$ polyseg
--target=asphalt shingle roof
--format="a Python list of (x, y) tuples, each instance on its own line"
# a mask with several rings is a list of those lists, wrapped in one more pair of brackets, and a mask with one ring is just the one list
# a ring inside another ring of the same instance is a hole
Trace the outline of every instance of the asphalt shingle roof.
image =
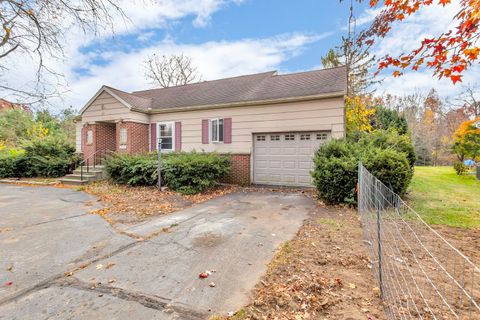
[(189, 107), (200, 107), (210, 105), (219, 105), (233, 103), (312, 96), (324, 94), (346, 92), (347, 79), (345, 66), (335, 68), (288, 74), (278, 75), (275, 71), (196, 83), (173, 87), (147, 90), (128, 93), (109, 87), (117, 95), (132, 106), (141, 109), (171, 109)]

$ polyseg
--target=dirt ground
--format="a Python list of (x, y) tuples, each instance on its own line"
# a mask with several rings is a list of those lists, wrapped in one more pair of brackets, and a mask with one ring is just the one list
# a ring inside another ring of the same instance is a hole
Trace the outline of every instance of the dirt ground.
[(252, 298), (252, 303), (239, 311), (231, 319), (371, 319), (385, 319), (382, 303), (378, 296), (379, 290), (374, 287), (371, 268), (367, 251), (362, 239), (362, 232), (357, 214), (353, 211), (341, 208), (333, 209), (319, 206), (318, 212), (307, 220), (294, 238), (283, 245), (269, 265), (267, 273), (263, 279), (257, 286)]
[(438, 225), (434, 226), (431, 226), (456, 248), (471, 260), (471, 261), (478, 266), (480, 266), (480, 230), (476, 229), (467, 229), (451, 227), (447, 226)]
[(196, 195), (183, 195), (179, 193), (171, 191), (161, 191), (154, 187), (132, 187), (116, 184), (106, 181), (100, 181), (81, 187), (80, 189), (97, 197), (98, 200), (106, 207), (98, 210), (92, 210), (91, 213), (100, 215), (106, 220), (112, 224), (120, 223), (125, 225), (138, 223), (149, 219), (155, 216), (166, 214), (184, 209), (191, 206), (229, 193), (239, 189), (234, 186), (220, 186)]

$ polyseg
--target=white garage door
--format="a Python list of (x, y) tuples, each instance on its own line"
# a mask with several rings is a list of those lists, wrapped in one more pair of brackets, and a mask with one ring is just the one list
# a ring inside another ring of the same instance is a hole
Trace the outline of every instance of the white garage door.
[(259, 184), (294, 186), (312, 186), (312, 180), (310, 172), (313, 168), (313, 156), (318, 147), (328, 139), (331, 133), (326, 132), (295, 132), (293, 133), (268, 133), (254, 134), (253, 139), (254, 149), (253, 162), (253, 179), (254, 183)]

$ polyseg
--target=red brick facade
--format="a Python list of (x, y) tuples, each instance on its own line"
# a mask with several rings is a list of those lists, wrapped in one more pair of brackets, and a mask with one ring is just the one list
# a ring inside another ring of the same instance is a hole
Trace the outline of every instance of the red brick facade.
[[(84, 159), (89, 159), (91, 164), (93, 160), (92, 155), (99, 150), (110, 150), (129, 154), (149, 152), (149, 125), (135, 122), (126, 122), (108, 123), (102, 123), (86, 124), (82, 129), (82, 147)], [(250, 154), (231, 154), (231, 172), (222, 182), (231, 184), (246, 185), (250, 185)], [(126, 134), (127, 138), (125, 145), (120, 145), (120, 133), (122, 128), (127, 129)], [(92, 133), (92, 139), (91, 143), (87, 143), (88, 133), (90, 130)]]
[[(132, 122), (119, 122), (116, 126), (116, 151), (124, 153), (140, 153), (149, 152), (149, 125), (147, 124)], [(124, 146), (120, 145), (120, 128), (126, 128), (127, 132), (127, 142)]]
[[(118, 123), (98, 122), (100, 123), (86, 124), (82, 129), (82, 144), (83, 158), (92, 161), (92, 156), (96, 151), (103, 150), (109, 150), (128, 153), (140, 153), (149, 151), (149, 128), (148, 124), (137, 123), (133, 122), (116, 122)], [(127, 143), (122, 147), (119, 143), (120, 128), (126, 128), (127, 132)], [(92, 131), (92, 139), (91, 144), (87, 142), (89, 131)]]
[(222, 182), (226, 183), (242, 185), (250, 185), (251, 181), (250, 180), (250, 154), (231, 154), (231, 172)]
[[(84, 159), (88, 159), (91, 161), (93, 161), (92, 155), (98, 150), (115, 150), (115, 123), (96, 123), (94, 124), (89, 124), (85, 125), (82, 131), (82, 147)], [(89, 131), (91, 131), (92, 139), (90, 143), (86, 140), (88, 139)]]

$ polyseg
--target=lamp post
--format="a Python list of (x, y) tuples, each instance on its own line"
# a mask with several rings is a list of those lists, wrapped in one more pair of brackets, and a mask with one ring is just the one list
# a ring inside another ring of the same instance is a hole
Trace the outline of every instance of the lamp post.
[(160, 191), (161, 189), (161, 183), (162, 185), (161, 176), (161, 148), (162, 138), (158, 138), (157, 151), (157, 162), (158, 160), (157, 167), (157, 173), (158, 177), (157, 186)]

